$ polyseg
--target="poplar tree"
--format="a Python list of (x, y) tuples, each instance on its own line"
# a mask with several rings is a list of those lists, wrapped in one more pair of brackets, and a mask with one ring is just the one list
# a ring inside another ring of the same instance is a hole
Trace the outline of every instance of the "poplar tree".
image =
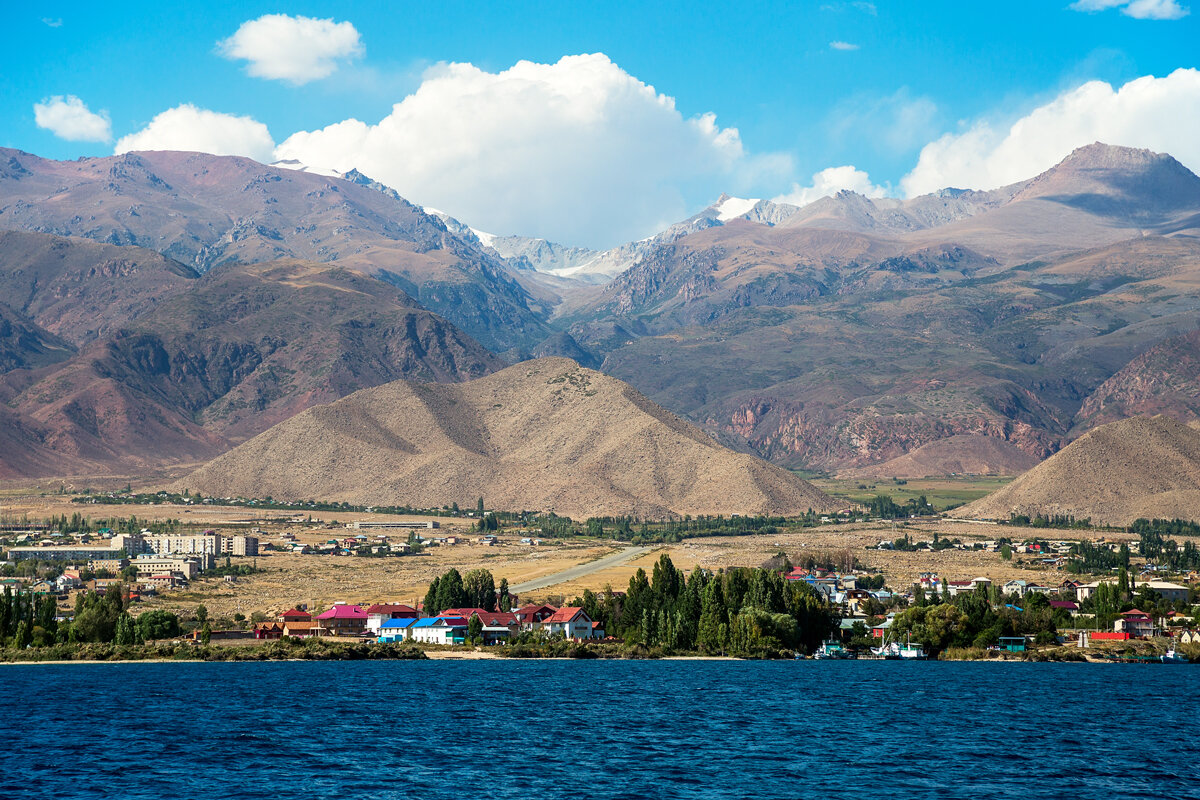
[(720, 653), (724, 651), (725, 641), (724, 629), (728, 622), (725, 600), (720, 581), (714, 579), (705, 586), (701, 599), (701, 611), (698, 625), (697, 644), (709, 653)]

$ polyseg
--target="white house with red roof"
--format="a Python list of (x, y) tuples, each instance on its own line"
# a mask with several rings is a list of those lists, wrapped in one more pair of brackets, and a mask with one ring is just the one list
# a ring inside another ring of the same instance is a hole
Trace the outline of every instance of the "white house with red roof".
[(593, 638), (593, 622), (582, 607), (563, 607), (542, 622), (542, 629), (550, 635), (560, 634), (570, 639), (581, 640)]
[(515, 613), (521, 631), (542, 630), (545, 620), (552, 616), (559, 610), (555, 607), (548, 605), (530, 605), (519, 608)]

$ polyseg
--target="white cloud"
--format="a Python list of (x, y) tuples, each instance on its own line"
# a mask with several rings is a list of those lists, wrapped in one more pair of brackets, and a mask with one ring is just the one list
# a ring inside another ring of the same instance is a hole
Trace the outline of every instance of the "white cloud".
[(773, 198), (773, 202), (804, 206), (824, 197), (831, 196), (842, 190), (849, 190), (873, 198), (885, 197), (888, 192), (885, 188), (872, 183), (868, 173), (849, 165), (827, 168), (812, 175), (812, 184), (804, 188), (795, 182), (790, 191), (786, 194)]
[(1190, 12), (1189, 8), (1180, 4), (1177, 0), (1078, 0), (1070, 6), (1073, 10), (1085, 12), (1097, 12), (1119, 7), (1122, 14), (1136, 19), (1175, 20), (1187, 16)]
[(673, 99), (632, 77), (602, 54), (567, 56), (552, 65), (522, 61), (500, 73), (489, 73), (469, 64), (441, 64), (427, 71), (418, 90), (393, 106), (391, 113), (375, 125), (350, 118), (316, 131), (295, 133), (276, 148), (275, 159), (295, 159), (313, 167), (346, 171), (354, 166), (421, 205), (440, 208), (480, 229), (545, 237), (574, 244), (608, 246), (652, 234), (658, 225), (683, 218), (689, 212), (685, 196), (713, 194), (762, 166), (759, 159), (746, 159), (737, 129), (720, 127), (712, 113), (684, 119)]
[(63, 26), (63, 20), (60, 18), (55, 18), (43, 17), (41, 21), (49, 27), (53, 28), (57, 28)]
[(910, 197), (948, 187), (988, 189), (1020, 181), (1050, 168), (1075, 148), (1097, 141), (1169, 153), (1196, 172), (1200, 169), (1200, 70), (1180, 69), (1163, 78), (1148, 76), (1136, 79), (1116, 89), (1104, 82), (1094, 80), (1064, 93), (1008, 125), (981, 119), (957, 133), (947, 134), (925, 146), (914, 169), (900, 181), (904, 194)]
[(340, 61), (360, 56), (363, 52), (359, 33), (352, 23), (280, 14), (269, 14), (243, 23), (233, 35), (218, 43), (219, 52), (227, 58), (248, 61), (247, 71), (251, 76), (285, 81), (297, 86), (326, 77), (336, 70)]
[(854, 51), (860, 49), (859, 45), (843, 41), (834, 40), (830, 42), (830, 48), (834, 50), (843, 51)]
[(34, 104), (35, 122), (38, 127), (49, 130), (57, 137), (71, 141), (108, 142), (112, 137), (111, 124), (105, 111), (98, 114), (91, 112), (82, 100), (72, 95), (65, 96), (55, 96)]
[(199, 108), (189, 103), (159, 113), (143, 130), (123, 137), (117, 142), (114, 152), (118, 154), (134, 150), (169, 150), (192, 151), (223, 155), (241, 155), (263, 162), (270, 162), (274, 146), (268, 127), (248, 116), (236, 116)]

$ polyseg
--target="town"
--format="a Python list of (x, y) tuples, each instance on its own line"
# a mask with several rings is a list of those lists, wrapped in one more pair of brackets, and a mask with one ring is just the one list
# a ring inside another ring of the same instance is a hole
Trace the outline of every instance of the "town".
[[(448, 527), (434, 518), (325, 520), (296, 516), (235, 520), (200, 529), (173, 520), (89, 519), (79, 514), (5, 525), (0, 580), (9, 611), (0, 616), (0, 636), (12, 647), (27, 649), (84, 642), (142, 644), (150, 628), (183, 645), (235, 648), (266, 642), (329, 642), (410, 646), (431, 652), (521, 654), (551, 642), (571, 642), (610, 655), (625, 653), (757, 657), (873, 658), (978, 658), (1048, 657), (1071, 660), (1182, 660), (1199, 655), (1196, 549), (1189, 538), (1180, 546), (1162, 532), (1194, 533), (1176, 523), (1140, 522), (1128, 532), (1080, 539), (1045, 537), (1041, 528), (1018, 540), (1002, 527), (988, 537), (943, 534), (937, 520), (906, 526), (900, 538), (870, 540), (857, 556), (848, 550), (804, 555), (782, 549), (755, 565), (693, 566), (690, 576), (674, 565), (666, 547), (647, 547), (646, 569), (629, 565), (628, 587), (587, 586), (569, 599), (554, 586), (518, 593), (480, 567), (461, 573), (452, 566), (406, 598), (390, 593), (367, 600), (351, 579), (344, 597), (316, 602), (297, 599), (286, 607), (256, 602), (249, 586), (281, 559), (324, 564), (351, 558), (353, 564), (423, 563), (436, 552), (444, 565), (485, 562), (522, 550), (540, 559), (567, 544), (551, 529), (487, 524), (483, 515)], [(1030, 577), (997, 578), (924, 569), (909, 580), (865, 563), (873, 554), (892, 558), (958, 554), (1003, 568), (1028, 570)], [(119, 592), (119, 613), (85, 633), (75, 620), (90, 604)], [(204, 602), (219, 586), (247, 611), (210, 617)], [(714, 611), (704, 620), (705, 592), (710, 586)], [(861, 527), (860, 538), (884, 527)], [(156, 625), (138, 624), (149, 613)], [(441, 580), (453, 588), (437, 594)]]

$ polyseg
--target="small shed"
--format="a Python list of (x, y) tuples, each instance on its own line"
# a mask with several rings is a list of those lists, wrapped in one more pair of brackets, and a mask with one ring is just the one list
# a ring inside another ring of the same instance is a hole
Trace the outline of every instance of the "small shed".
[(1008, 652), (1026, 652), (1026, 640), (1024, 636), (1012, 636), (1010, 637), (999, 637), (999, 646), (1000, 650)]

